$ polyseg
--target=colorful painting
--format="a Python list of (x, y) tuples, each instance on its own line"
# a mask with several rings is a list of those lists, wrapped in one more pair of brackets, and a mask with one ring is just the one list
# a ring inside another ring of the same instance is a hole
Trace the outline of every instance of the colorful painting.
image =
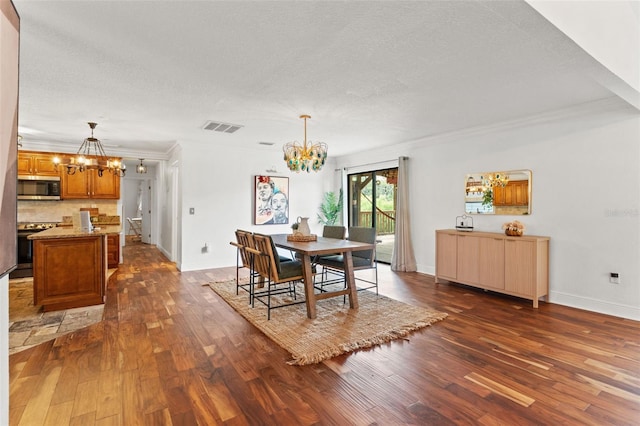
[(262, 176), (255, 176), (254, 186), (255, 192), (255, 201), (254, 224), (258, 225), (281, 224), (289, 224), (289, 185), (287, 177), (267, 176)]

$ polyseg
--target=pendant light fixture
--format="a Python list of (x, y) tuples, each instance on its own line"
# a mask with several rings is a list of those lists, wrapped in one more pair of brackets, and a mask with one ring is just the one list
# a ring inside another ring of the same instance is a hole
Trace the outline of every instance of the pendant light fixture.
[(328, 145), (323, 142), (312, 143), (307, 141), (306, 120), (312, 117), (308, 115), (301, 115), (300, 118), (304, 119), (304, 140), (302, 145), (296, 141), (288, 143), (283, 146), (284, 155), (284, 159), (288, 168), (292, 171), (298, 172), (303, 171), (309, 172), (312, 170), (317, 172), (322, 169), (327, 157)]
[(121, 176), (125, 176), (126, 170), (126, 165), (117, 159), (107, 157), (99, 139), (95, 138), (93, 132), (98, 123), (92, 122), (87, 123), (91, 129), (91, 136), (85, 139), (79, 149), (75, 157), (60, 158), (56, 156), (54, 162), (56, 168), (60, 165), (66, 167), (67, 174), (72, 175), (76, 173), (76, 171), (83, 172), (87, 170), (97, 170), (98, 176), (102, 176), (104, 171), (106, 170), (113, 174)]
[(147, 173), (147, 166), (143, 164), (143, 159), (141, 158), (140, 160), (140, 164), (136, 166), (136, 173), (140, 173), (141, 174), (143, 173)]

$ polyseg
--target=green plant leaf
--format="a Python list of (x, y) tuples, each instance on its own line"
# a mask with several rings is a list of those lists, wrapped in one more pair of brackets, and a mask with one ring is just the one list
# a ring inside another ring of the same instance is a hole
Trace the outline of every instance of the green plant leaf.
[(333, 192), (328, 192), (324, 193), (323, 200), (319, 207), (318, 216), (317, 214), (318, 223), (325, 225), (336, 225), (339, 221), (343, 206), (343, 193), (341, 188), (338, 196)]

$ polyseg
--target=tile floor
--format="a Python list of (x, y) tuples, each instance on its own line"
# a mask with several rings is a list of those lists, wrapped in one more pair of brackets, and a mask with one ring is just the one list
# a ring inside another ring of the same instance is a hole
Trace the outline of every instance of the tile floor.
[(42, 306), (34, 306), (33, 299), (33, 278), (28, 278), (9, 279), (9, 354), (21, 351), (40, 343), (53, 339), (84, 327), (102, 321), (104, 305), (100, 305), (48, 312), (42, 312)]

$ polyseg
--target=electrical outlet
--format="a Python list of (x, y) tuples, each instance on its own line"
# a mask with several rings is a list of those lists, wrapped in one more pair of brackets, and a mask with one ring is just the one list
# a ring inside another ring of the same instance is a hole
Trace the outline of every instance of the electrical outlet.
[(614, 272), (610, 273), (610, 283), (616, 284), (620, 284), (620, 278), (619, 273), (615, 273)]

